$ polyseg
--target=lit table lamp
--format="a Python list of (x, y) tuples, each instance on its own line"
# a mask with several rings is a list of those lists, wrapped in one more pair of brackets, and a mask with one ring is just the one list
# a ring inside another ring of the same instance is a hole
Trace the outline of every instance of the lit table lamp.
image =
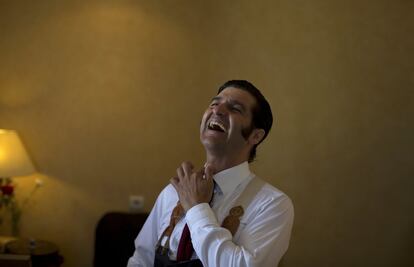
[[(0, 180), (2, 203), (3, 205), (5, 200), (6, 205), (11, 203), (10, 199), (13, 195), (14, 188), (11, 182), (12, 177), (17, 176), (22, 176), (31, 174), (35, 172), (35, 169), (16, 131), (0, 129)], [(18, 233), (18, 221), (20, 216), (15, 218), (12, 214), (12, 232), (15, 237)], [(13, 210), (14, 212), (17, 206), (13, 205)]]
[(35, 169), (16, 131), (10, 130), (6, 130), (0, 129), (0, 179), (9, 179), (15, 176), (22, 176), (31, 174), (35, 172)]

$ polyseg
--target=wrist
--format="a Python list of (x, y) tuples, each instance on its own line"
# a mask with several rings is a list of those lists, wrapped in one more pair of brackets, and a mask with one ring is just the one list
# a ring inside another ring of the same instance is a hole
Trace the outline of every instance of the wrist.
[(182, 203), (181, 204), (185, 212), (186, 212), (195, 206), (199, 205), (200, 204), (201, 204), (206, 202), (193, 201), (192, 202)]

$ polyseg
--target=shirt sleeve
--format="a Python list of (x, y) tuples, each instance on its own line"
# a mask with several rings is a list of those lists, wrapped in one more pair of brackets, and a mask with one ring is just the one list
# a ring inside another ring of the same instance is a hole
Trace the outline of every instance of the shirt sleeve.
[(155, 204), (148, 217), (140, 232), (135, 240), (135, 250), (133, 254), (130, 258), (128, 262), (127, 267), (144, 267), (153, 266), (154, 262), (155, 251), (155, 247), (158, 240), (158, 231), (161, 225), (162, 219), (162, 212), (164, 204), (166, 193), (167, 195), (170, 187), (166, 187), (157, 199)]
[(273, 198), (269, 201), (255, 205), (257, 211), (252, 213), (247, 220), (241, 222), (238, 231), (238, 239), (237, 244), (233, 241), (233, 237), (228, 230), (220, 226), (213, 211), (207, 203), (198, 204), (186, 212), (186, 220), (190, 230), (194, 249), (204, 266), (228, 267), (235, 266), (241, 267), (268, 266), (276, 266), (288, 247), (293, 220), (293, 206), (288, 196), (277, 199)]

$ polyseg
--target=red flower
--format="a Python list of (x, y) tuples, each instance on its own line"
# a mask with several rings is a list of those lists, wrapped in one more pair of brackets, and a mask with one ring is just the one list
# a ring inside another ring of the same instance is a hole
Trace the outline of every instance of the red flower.
[(12, 195), (14, 190), (14, 186), (12, 185), (4, 185), (0, 187), (1, 192), (2, 190), (3, 195)]

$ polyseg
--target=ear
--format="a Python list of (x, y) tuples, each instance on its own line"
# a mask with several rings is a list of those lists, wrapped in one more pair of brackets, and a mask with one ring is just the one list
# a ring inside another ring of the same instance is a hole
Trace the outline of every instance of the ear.
[(257, 144), (264, 138), (265, 134), (265, 133), (264, 129), (261, 129), (255, 128), (250, 135), (249, 139), (249, 143), (253, 144), (251, 145), (255, 145)]

